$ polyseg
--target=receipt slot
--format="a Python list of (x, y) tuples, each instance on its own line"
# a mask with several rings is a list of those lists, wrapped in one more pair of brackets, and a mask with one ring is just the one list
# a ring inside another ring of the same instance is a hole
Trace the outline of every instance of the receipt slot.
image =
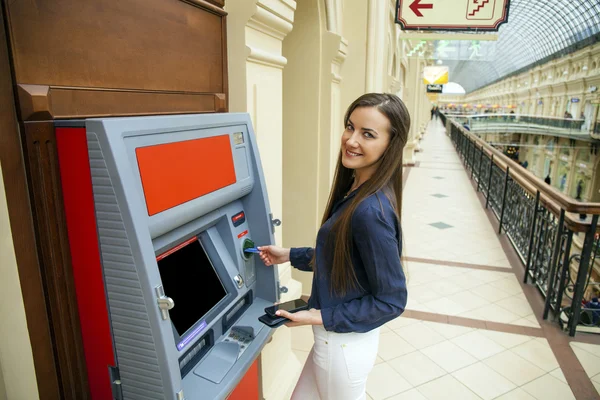
[[(93, 220), (99, 254), (99, 269), (105, 298), (90, 305), (89, 296), (98, 297), (99, 289), (91, 290), (91, 279), (81, 278), (93, 270), (93, 262), (80, 267), (73, 261), (88, 373), (107, 370), (114, 397), (125, 399), (180, 399), (192, 400), (225, 399), (249, 370), (255, 371), (255, 360), (273, 332), (257, 320), (265, 308), (278, 300), (277, 268), (264, 266), (255, 255), (243, 251), (248, 248), (273, 243), (274, 228), (256, 141), (248, 114), (219, 114), (93, 119), (84, 121), (89, 168), (89, 189), (93, 195)], [(65, 209), (70, 205), (69, 186), (78, 193), (86, 190), (85, 179), (71, 180), (65, 172), (62, 185), (66, 188)], [(61, 168), (68, 168), (70, 153), (59, 146)], [(106, 329), (87, 329), (103, 319), (108, 318)], [(70, 233), (76, 231), (76, 223), (66, 210)], [(105, 350), (99, 356), (97, 343), (103, 340)], [(57, 136), (74, 127), (64, 126)], [(73, 237), (71, 246), (84, 238)]]

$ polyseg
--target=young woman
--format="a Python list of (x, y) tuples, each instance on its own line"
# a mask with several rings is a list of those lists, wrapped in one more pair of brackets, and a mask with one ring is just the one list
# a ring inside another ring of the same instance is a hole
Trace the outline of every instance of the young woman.
[(341, 149), (332, 188), (317, 239), (315, 248), (298, 248), (286, 249), (275, 246), (259, 247), (261, 260), (267, 265), (289, 262), (302, 271), (314, 271), (311, 296), (309, 300), (310, 310), (291, 314), (284, 311), (276, 312), (290, 320), (287, 326), (313, 325), (314, 344), (292, 396), (292, 400), (357, 400), (366, 398), (366, 381), (376, 359), (379, 341), (379, 327), (403, 313), (407, 299), (406, 282), (400, 259), (401, 247), (400, 215), (402, 188), (402, 154), (410, 126), (410, 118), (406, 107), (396, 95), (369, 93), (360, 97), (351, 104), (345, 115), (345, 130), (341, 139)]

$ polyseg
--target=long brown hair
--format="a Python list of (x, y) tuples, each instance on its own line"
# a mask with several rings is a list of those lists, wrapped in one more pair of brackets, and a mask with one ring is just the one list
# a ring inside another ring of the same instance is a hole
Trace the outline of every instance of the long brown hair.
[[(334, 240), (334, 251), (331, 269), (331, 291), (343, 297), (349, 290), (357, 287), (358, 283), (351, 259), (352, 239), (351, 222), (353, 214), (358, 206), (365, 198), (381, 190), (385, 193), (393, 207), (399, 222), (401, 217), (402, 197), (402, 180), (403, 150), (407, 140), (410, 127), (410, 116), (404, 103), (395, 95), (384, 93), (368, 93), (359, 97), (348, 107), (344, 119), (344, 126), (348, 126), (349, 118), (355, 109), (363, 107), (373, 107), (386, 116), (390, 124), (390, 142), (380, 159), (380, 163), (374, 175), (361, 185), (353, 198), (334, 224), (329, 234), (329, 239)], [(354, 170), (345, 167), (342, 163), (342, 155), (340, 150), (333, 182), (327, 205), (322, 220), (323, 225), (330, 217), (335, 203), (344, 197), (347, 190), (352, 186)]]

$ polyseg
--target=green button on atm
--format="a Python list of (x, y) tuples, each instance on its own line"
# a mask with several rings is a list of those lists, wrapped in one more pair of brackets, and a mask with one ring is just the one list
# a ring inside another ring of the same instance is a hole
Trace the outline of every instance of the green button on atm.
[(242, 246), (242, 255), (245, 260), (250, 260), (253, 254), (254, 253), (248, 252), (246, 252), (246, 248), (247, 249), (255, 248), (255, 244), (252, 240), (248, 239), (244, 239)]

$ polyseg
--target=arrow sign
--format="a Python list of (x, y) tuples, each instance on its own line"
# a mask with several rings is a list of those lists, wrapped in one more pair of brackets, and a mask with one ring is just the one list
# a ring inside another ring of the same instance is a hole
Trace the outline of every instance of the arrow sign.
[(433, 4), (420, 4), (421, 0), (414, 0), (414, 1), (409, 7), (417, 17), (423, 17), (423, 15), (420, 11), (420, 9), (433, 9)]
[(454, 52), (456, 51), (456, 47), (450, 47), (450, 42), (446, 40), (441, 40), (438, 44), (437, 48), (436, 49), (438, 53), (438, 58), (448, 58), (448, 52)]
[(510, 4), (510, 0), (397, 0), (396, 23), (400, 24), (403, 30), (444, 30), (463, 31), (467, 30), (490, 31), (497, 31), (500, 25), (507, 22)]

